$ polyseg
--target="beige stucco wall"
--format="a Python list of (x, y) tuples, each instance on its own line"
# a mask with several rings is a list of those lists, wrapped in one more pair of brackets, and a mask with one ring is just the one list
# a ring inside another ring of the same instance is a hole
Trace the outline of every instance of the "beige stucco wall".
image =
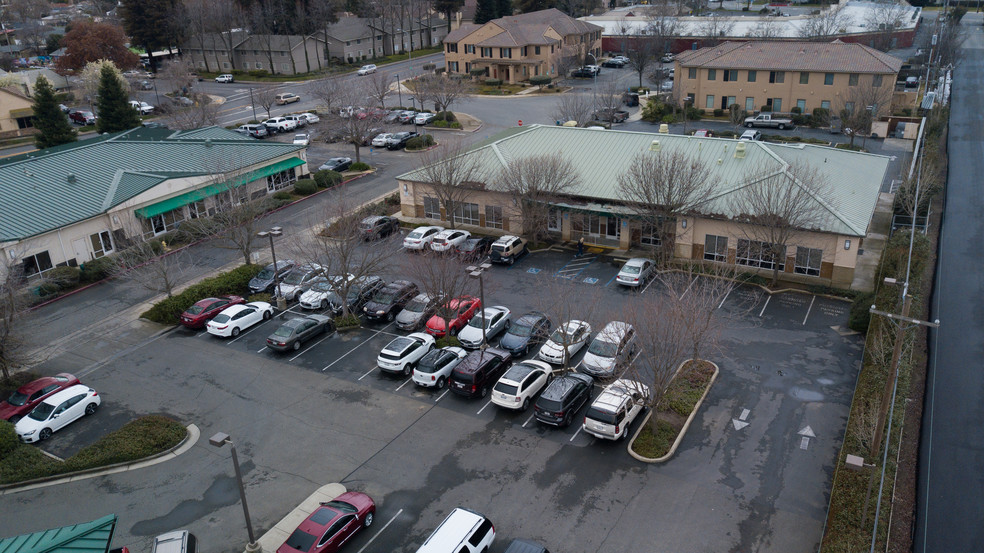
[(11, 111), (33, 109), (33, 104), (31, 100), (17, 95), (5, 92), (0, 92), (0, 132), (6, 133), (19, 130), (16, 118), (12, 116)]

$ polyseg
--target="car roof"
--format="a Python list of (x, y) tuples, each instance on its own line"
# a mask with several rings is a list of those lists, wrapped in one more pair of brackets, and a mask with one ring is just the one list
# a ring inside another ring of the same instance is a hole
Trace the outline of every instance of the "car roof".
[(640, 266), (644, 263), (651, 260), (644, 258), (632, 258), (625, 262), (624, 266)]
[(578, 380), (590, 386), (594, 383), (590, 376), (579, 373), (569, 373), (554, 378), (542, 393), (541, 397), (552, 400), (558, 400), (564, 397), (573, 388)]
[(603, 336), (607, 337), (609, 336), (620, 337), (633, 328), (631, 324), (620, 321), (611, 321), (605, 325), (600, 332), (596, 335), (596, 339)]
[(420, 343), (420, 340), (407, 336), (400, 336), (395, 338), (384, 347), (383, 350), (401, 353), (405, 351), (416, 343)]
[(87, 385), (77, 384), (59, 391), (43, 400), (43, 403), (47, 403), (55, 406), (64, 401), (82, 393), (88, 393), (91, 389)]
[(543, 367), (542, 367), (525, 362), (522, 363), (514, 364), (507, 370), (500, 380), (508, 382), (521, 383), (528, 375), (536, 370), (543, 370)]
[(510, 235), (506, 235), (500, 237), (496, 240), (494, 244), (501, 244), (499, 245), (505, 244), (517, 238), (516, 236)]
[(562, 324), (559, 328), (563, 328), (566, 332), (570, 332), (578, 329), (587, 325), (586, 321), (574, 320), (570, 320)]
[(387, 284), (384, 290), (399, 290), (413, 286), (413, 282), (406, 280), (396, 280), (388, 284)]
[(517, 323), (521, 323), (523, 324), (530, 325), (536, 322), (547, 318), (545, 314), (536, 311), (532, 311), (524, 314), (517, 320)]
[(361, 221), (364, 223), (374, 223), (380, 220), (381, 219), (386, 218), (383, 216), (377, 215), (374, 215), (366, 217)]
[(592, 404), (595, 408), (602, 406), (615, 410), (618, 406), (628, 398), (633, 390), (643, 391), (643, 385), (631, 380), (619, 379), (605, 387)]
[(42, 377), (25, 384), (17, 389), (22, 393), (29, 394), (41, 389), (52, 384), (59, 384), (72, 379), (74, 376), (67, 373), (60, 373), (60, 374), (53, 376)]
[(457, 371), (464, 374), (470, 374), (476, 371), (479, 366), (485, 362), (488, 358), (495, 357), (502, 359), (508, 358), (509, 354), (501, 349), (491, 347), (484, 350), (475, 350), (469, 353), (455, 369)]

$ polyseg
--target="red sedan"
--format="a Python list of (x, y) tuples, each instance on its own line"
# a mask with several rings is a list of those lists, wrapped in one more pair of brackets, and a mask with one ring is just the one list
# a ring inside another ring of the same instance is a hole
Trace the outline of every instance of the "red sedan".
[(374, 501), (367, 495), (359, 492), (347, 492), (330, 501), (325, 502), (302, 522), (281, 547), (277, 549), (277, 553), (334, 553), (362, 528), (368, 528), (373, 522), (375, 507)]
[(192, 329), (200, 329), (204, 327), (208, 321), (230, 306), (245, 303), (245, 299), (239, 296), (231, 295), (230, 296), (212, 297), (201, 300), (197, 302), (186, 310), (180, 317), (180, 323), (186, 327)]
[(60, 373), (51, 377), (43, 377), (22, 386), (5, 400), (0, 401), (0, 420), (6, 420), (14, 423), (32, 410), (47, 397), (63, 389), (80, 384), (79, 379), (70, 373)]
[[(470, 320), (481, 307), (481, 302), (478, 298), (470, 297), (461, 297), (450, 301), (438, 312), (451, 313), (455, 314), (449, 321), (450, 331), (451, 335), (456, 335)], [(436, 337), (441, 337), (447, 334), (444, 318), (440, 315), (434, 315), (428, 321), (426, 325), (426, 332)]]

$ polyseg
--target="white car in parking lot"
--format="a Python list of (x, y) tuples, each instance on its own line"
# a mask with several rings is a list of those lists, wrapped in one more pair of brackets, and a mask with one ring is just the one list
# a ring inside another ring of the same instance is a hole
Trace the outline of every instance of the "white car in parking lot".
[(298, 145), (308, 146), (310, 143), (310, 135), (307, 133), (298, 133), (294, 135), (293, 144)]
[[(335, 288), (345, 277), (334, 275), (327, 277), (321, 277), (312, 281), (310, 288), (300, 296), (299, 303), (302, 308), (310, 310), (319, 309), (327, 309), (329, 305), (329, 298), (333, 293)], [(354, 275), (347, 274), (348, 281), (354, 279)]]
[(537, 358), (551, 364), (558, 365), (569, 363), (571, 358), (588, 342), (591, 332), (591, 326), (587, 322), (578, 320), (571, 320), (556, 328), (538, 352)]
[(435, 235), (429, 245), (433, 251), (442, 252), (453, 251), (459, 245), (471, 237), (471, 233), (467, 231), (456, 229), (447, 229), (441, 231)]
[(283, 117), (275, 117), (262, 122), (270, 132), (288, 132), (296, 129), (296, 122), (287, 119)]
[(509, 328), (511, 311), (506, 306), (490, 306), (472, 318), (464, 328), (458, 333), (458, 339), (464, 347), (473, 349), (481, 346), (483, 338), (483, 326), (484, 326), (486, 340), (490, 340), (501, 332)]
[(381, 370), (394, 373), (401, 373), (407, 376), (411, 374), (413, 366), (434, 347), (435, 338), (428, 334), (419, 332), (415, 332), (403, 337), (397, 337), (383, 348), (377, 358), (377, 365)]
[(300, 114), (299, 113), (299, 117), (303, 117), (307, 122), (309, 124), (314, 124), (320, 122), (320, 117), (314, 113), (308, 112)]
[(215, 336), (224, 337), (236, 337), (244, 330), (262, 321), (270, 319), (274, 311), (272, 305), (266, 302), (252, 302), (245, 304), (233, 305), (221, 312), (207, 323), (207, 332)]
[(632, 423), (645, 408), (645, 403), (649, 396), (649, 388), (644, 384), (632, 380), (620, 379), (607, 386), (589, 407), (585, 414), (582, 426), (586, 432), (599, 438), (611, 440), (617, 440), (625, 437)]
[(377, 72), (376, 71), (378, 67), (374, 64), (368, 64), (361, 67), (357, 72), (358, 75), (362, 76)]
[(507, 409), (525, 411), (536, 396), (549, 382), (552, 377), (552, 368), (547, 364), (541, 361), (530, 360), (515, 364), (506, 371), (493, 388), (491, 398), (492, 403)]
[(637, 287), (643, 285), (653, 275), (655, 268), (655, 264), (652, 260), (643, 258), (632, 258), (625, 262), (616, 277), (616, 282), (621, 285), (631, 287)]
[(443, 389), (446, 385), (452, 371), (468, 353), (461, 347), (450, 346), (439, 349), (433, 349), (418, 361), (413, 371), (413, 382), (417, 385), (423, 387), (431, 387), (439, 389)]
[(439, 226), (422, 226), (416, 228), (408, 234), (403, 243), (403, 247), (408, 250), (422, 250), (429, 245), (436, 235), (445, 229)]
[(31, 443), (46, 440), (55, 432), (84, 416), (94, 414), (101, 403), (101, 399), (96, 391), (84, 385), (78, 384), (62, 390), (46, 398), (25, 416), (16, 423), (14, 430), (20, 440), (27, 443)]
[(392, 133), (382, 133), (377, 135), (372, 139), (371, 143), (372, 147), (383, 148), (387, 145), (387, 141), (392, 135)]

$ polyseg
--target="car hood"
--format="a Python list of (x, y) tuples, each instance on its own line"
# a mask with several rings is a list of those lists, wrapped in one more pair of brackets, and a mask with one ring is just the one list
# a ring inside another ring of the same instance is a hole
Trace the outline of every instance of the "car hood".
[(612, 370), (615, 365), (615, 358), (602, 357), (588, 352), (585, 355), (582, 361), (585, 366), (598, 371), (605, 371)]
[(389, 303), (379, 303), (372, 301), (370, 301), (365, 304), (366, 311), (387, 311), (393, 307), (393, 304)]
[(396, 317), (396, 321), (405, 324), (414, 322), (419, 321), (423, 314), (424, 313), (418, 312), (414, 312), (402, 310)]
[(18, 434), (32, 430), (36, 430), (42, 427), (46, 421), (37, 421), (25, 415), (25, 416), (16, 423), (15, 428), (15, 432)]
[(427, 327), (434, 330), (439, 331), (445, 331), (446, 324), (443, 318), (434, 316), (427, 322)]
[[(552, 357), (559, 357), (563, 355), (564, 350), (563, 346), (552, 341), (548, 340), (548, 341), (544, 343), (540, 350), (543, 354), (548, 355)], [(569, 349), (575, 344), (571, 344), (567, 346)]]
[(10, 404), (5, 400), (0, 402), (0, 420), (6, 420), (17, 413), (17, 410), (21, 408)]
[(482, 329), (470, 326), (466, 326), (459, 332), (458, 337), (461, 342), (480, 342), (482, 339)]
[(319, 301), (328, 297), (329, 292), (321, 292), (313, 290), (308, 291), (303, 293), (300, 298), (301, 301)]
[(500, 345), (502, 348), (511, 350), (523, 348), (530, 341), (530, 337), (523, 337), (506, 333), (500, 340)]
[(253, 277), (249, 282), (249, 287), (264, 287), (270, 285), (273, 281), (273, 279), (262, 279), (257, 277)]

